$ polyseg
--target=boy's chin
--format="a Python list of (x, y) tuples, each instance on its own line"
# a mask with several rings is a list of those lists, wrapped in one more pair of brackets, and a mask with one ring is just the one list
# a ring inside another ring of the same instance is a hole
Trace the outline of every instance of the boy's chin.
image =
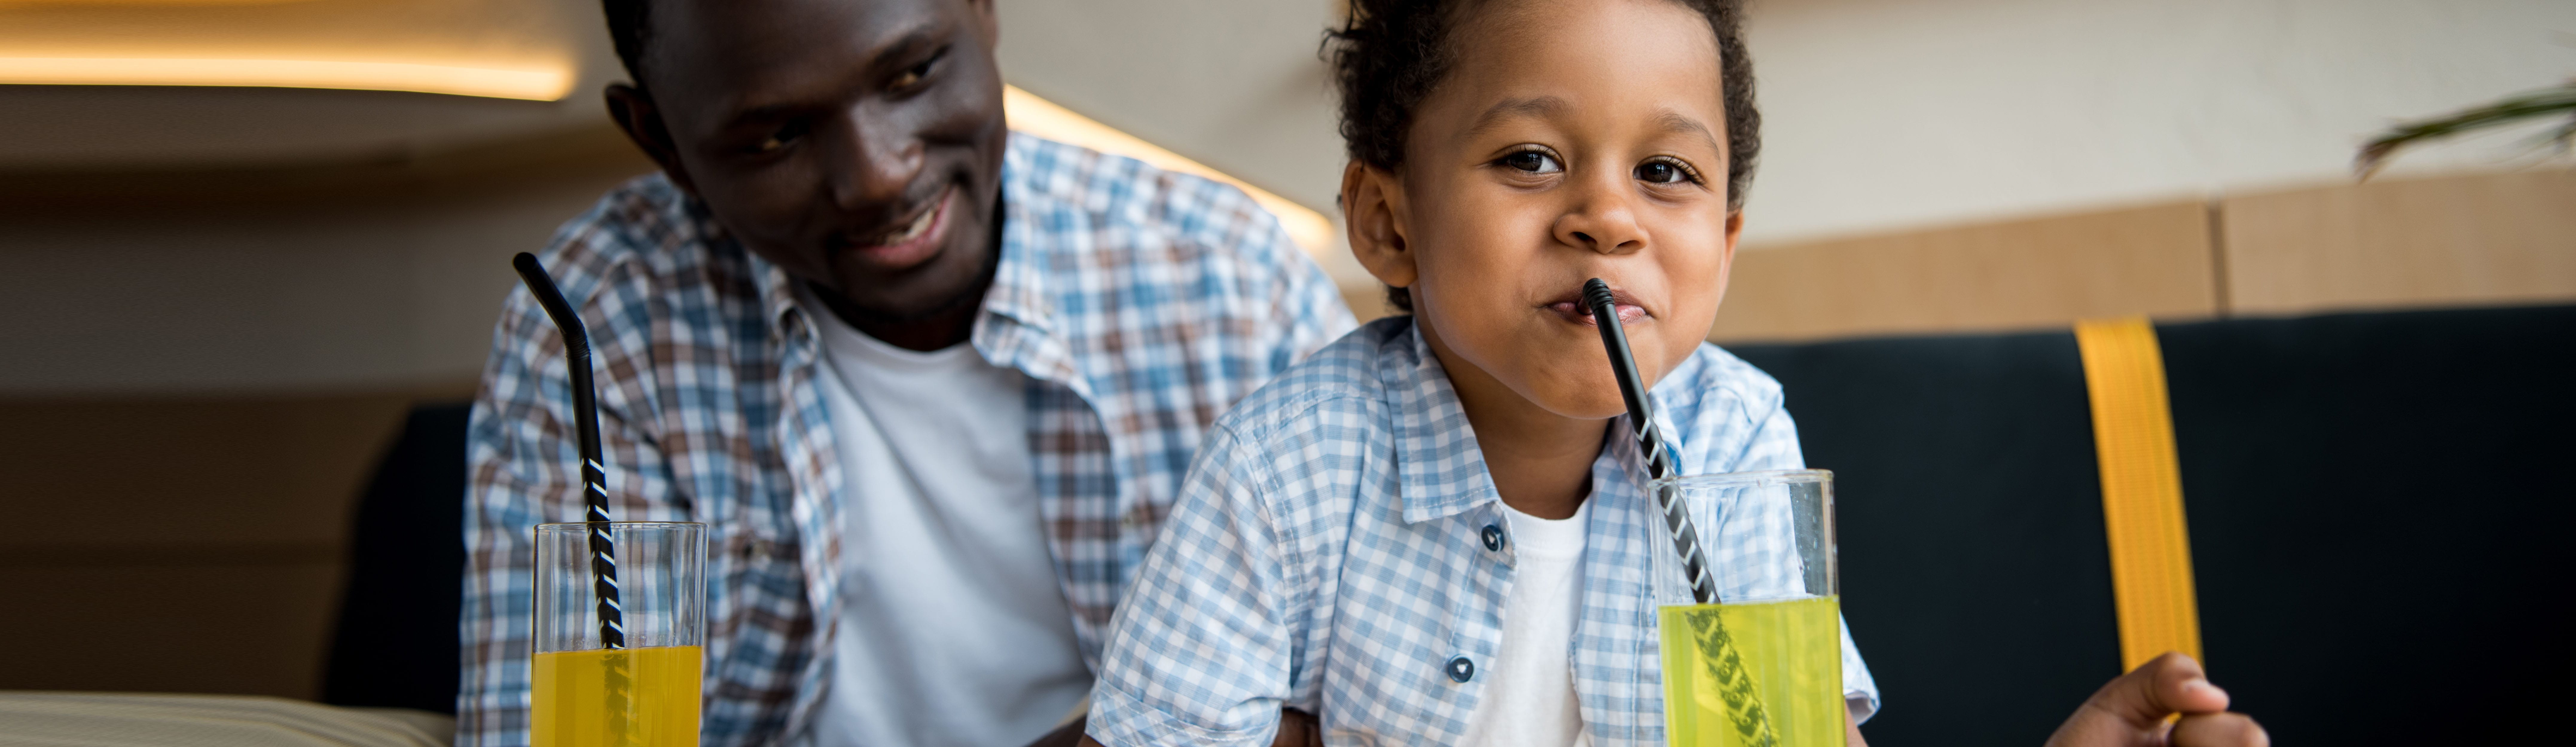
[(1605, 420), (1626, 414), (1625, 403), (1617, 388), (1616, 382), (1604, 376), (1600, 386), (1578, 385), (1554, 387), (1529, 398), (1539, 407), (1559, 416), (1576, 420)]

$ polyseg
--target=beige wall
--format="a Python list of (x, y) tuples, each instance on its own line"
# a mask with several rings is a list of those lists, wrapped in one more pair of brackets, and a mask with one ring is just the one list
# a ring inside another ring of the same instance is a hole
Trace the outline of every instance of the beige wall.
[(0, 655), (0, 689), (135, 690), (313, 696), (342, 580), (349, 516), (364, 482), (414, 401), (469, 397), (502, 296), (516, 280), (507, 258), (542, 247), (556, 228), (617, 183), (650, 167), (611, 131), (602, 131), (395, 163), (254, 171), (0, 174), (0, 304), (0, 477), (0, 594), (10, 612), (0, 617)]
[(602, 126), (566, 135), (395, 162), (260, 170), (0, 173), (0, 268), (0, 349), (0, 397), (382, 389), (469, 380), (478, 373), (499, 301), (516, 280), (507, 263), (513, 252), (539, 250), (557, 228), (619, 182), (652, 168), (614, 129)]

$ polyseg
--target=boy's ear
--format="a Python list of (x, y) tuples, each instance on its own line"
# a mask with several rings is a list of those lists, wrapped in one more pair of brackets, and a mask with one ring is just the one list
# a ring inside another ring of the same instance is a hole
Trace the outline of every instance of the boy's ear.
[(1723, 259), (1729, 266), (1736, 251), (1743, 225), (1744, 216), (1740, 209), (1729, 213), (1726, 220), (1723, 253)]
[(1722, 305), (1731, 278), (1732, 264), (1743, 225), (1743, 213), (1739, 210), (1731, 213), (1726, 217), (1721, 260), (1716, 286), (1717, 297)]
[(1379, 280), (1392, 287), (1410, 287), (1418, 277), (1414, 256), (1409, 250), (1402, 213), (1405, 201), (1400, 180), (1393, 174), (1355, 160), (1347, 163), (1341, 193), (1348, 241), (1358, 262)]

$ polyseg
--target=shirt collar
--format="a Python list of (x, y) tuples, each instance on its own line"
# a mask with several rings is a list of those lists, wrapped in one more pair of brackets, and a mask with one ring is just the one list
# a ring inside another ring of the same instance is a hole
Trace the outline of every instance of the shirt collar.
[[(1380, 344), (1381, 379), (1391, 393), (1401, 502), (1407, 523), (1416, 523), (1457, 514), (1500, 499), (1481, 455), (1481, 449), (1446, 373), (1415, 325), (1408, 325), (1407, 331)], [(1629, 416), (1622, 415), (1605, 432), (1604, 449), (1594, 465), (1596, 499), (1601, 491), (1641, 485), (1643, 476), (1641, 455), (1635, 439), (1627, 437)], [(1668, 414), (1657, 409), (1657, 422), (1669, 439), (1680, 436)], [(1659, 391), (1686, 377), (1679, 370), (1659, 383)]]
[(1391, 337), (1380, 346), (1380, 377), (1391, 395), (1401, 503), (1405, 521), (1415, 523), (1450, 516), (1498, 499), (1477, 441), (1443, 367), (1425, 342), (1417, 325), (1408, 325), (1405, 333)]

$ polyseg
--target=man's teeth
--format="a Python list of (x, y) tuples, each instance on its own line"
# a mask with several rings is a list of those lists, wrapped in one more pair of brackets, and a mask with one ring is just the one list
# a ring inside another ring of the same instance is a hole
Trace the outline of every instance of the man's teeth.
[(891, 245), (903, 243), (918, 238), (930, 229), (939, 210), (935, 208), (925, 211), (910, 224), (900, 231), (889, 235), (881, 241), (879, 245)]

